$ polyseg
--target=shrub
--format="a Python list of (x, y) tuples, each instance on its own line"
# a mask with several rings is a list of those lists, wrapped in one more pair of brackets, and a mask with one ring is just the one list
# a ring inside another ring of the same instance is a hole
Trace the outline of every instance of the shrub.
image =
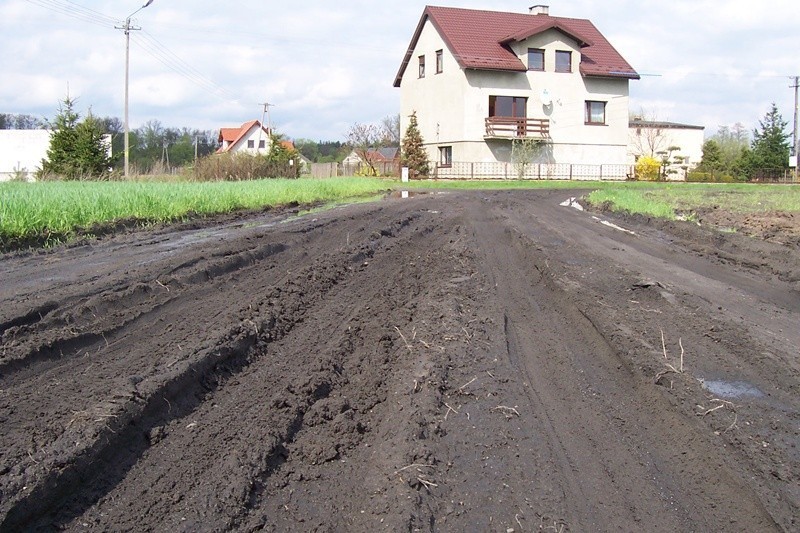
[(642, 156), (637, 161), (635, 167), (636, 180), (653, 181), (657, 181), (660, 177), (662, 162), (654, 157), (646, 156)]
[(289, 178), (293, 179), (298, 177), (298, 165), (292, 165), (287, 161), (272, 161), (264, 155), (238, 154), (225, 153), (212, 155), (198, 160), (195, 165), (192, 178), (196, 181), (237, 181), (270, 178)]

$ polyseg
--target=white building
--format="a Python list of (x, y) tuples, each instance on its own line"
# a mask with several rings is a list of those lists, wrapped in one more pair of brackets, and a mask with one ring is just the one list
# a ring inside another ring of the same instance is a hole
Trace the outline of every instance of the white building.
[(628, 109), (629, 81), (640, 77), (589, 20), (551, 17), (547, 6), (535, 6), (530, 13), (512, 13), (427, 6), (423, 13), (394, 82), (401, 90), (401, 130), (405, 132), (412, 112), (416, 112), (420, 131), (430, 159), (437, 163), (437, 174), (444, 177), (448, 168), (458, 162), (512, 162), (512, 141), (523, 138), (542, 142), (535, 161), (553, 164), (619, 165), (618, 178), (624, 178), (628, 171)]
[(26, 179), (32, 179), (34, 174), (40, 169), (42, 160), (46, 158), (50, 143), (51, 132), (47, 130), (0, 130), (0, 181), (5, 181), (19, 177)]
[(672, 159), (681, 158), (684, 165), (690, 169), (696, 167), (702, 160), (702, 152), (704, 141), (704, 126), (681, 124), (672, 122), (645, 120), (636, 118), (629, 121), (629, 163), (633, 164), (640, 156), (649, 156), (661, 159), (665, 152), (672, 153)]

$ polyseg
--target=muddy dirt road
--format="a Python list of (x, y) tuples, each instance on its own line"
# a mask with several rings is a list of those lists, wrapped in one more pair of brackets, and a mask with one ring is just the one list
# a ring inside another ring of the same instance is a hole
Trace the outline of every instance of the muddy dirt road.
[(263, 215), (201, 229), (174, 228), (116, 236), (90, 245), (0, 258), (0, 530), (241, 531), (797, 531), (800, 527), (800, 257), (797, 247), (692, 226), (597, 215), (558, 205), (573, 193), (520, 191), (426, 194), (297, 217)]

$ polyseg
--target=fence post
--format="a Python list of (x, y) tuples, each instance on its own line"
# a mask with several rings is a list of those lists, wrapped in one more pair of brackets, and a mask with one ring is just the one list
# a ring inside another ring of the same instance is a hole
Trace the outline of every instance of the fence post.
[(569, 167), (569, 180), (572, 181), (573, 179), (573, 164), (570, 164)]
[(474, 162), (472, 163), (470, 163), (470, 179), (474, 179)]
[(601, 163), (600, 167), (599, 176), (600, 181), (604, 180), (603, 179), (603, 166)]

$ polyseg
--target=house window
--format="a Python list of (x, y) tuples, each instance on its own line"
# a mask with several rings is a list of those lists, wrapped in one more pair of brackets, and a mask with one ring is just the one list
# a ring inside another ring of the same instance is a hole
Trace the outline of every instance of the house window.
[(489, 96), (489, 117), (509, 117), (526, 118), (527, 98), (523, 97), (501, 96)]
[(602, 125), (606, 124), (606, 116), (605, 112), (606, 106), (606, 102), (598, 101), (586, 101), (585, 120), (585, 124), (598, 125)]
[(530, 48), (528, 51), (528, 71), (545, 71), (544, 54), (544, 50), (540, 49), (534, 49)]
[(556, 51), (556, 63), (555, 68), (556, 72), (561, 72), (568, 73), (572, 72), (572, 51)]
[(248, 140), (247, 142), (247, 146), (250, 150), (251, 149), (255, 147), (255, 141), (253, 140)]
[(423, 55), (419, 57), (419, 78), (424, 78), (425, 76), (425, 56)]
[(438, 50), (436, 53), (436, 73), (442, 73), (443, 71), (443, 50)]
[(452, 146), (443, 146), (439, 148), (440, 156), (440, 167), (446, 167), (448, 168), (452, 166)]
[(259, 149), (264, 149), (266, 145), (266, 141), (264, 140), (260, 140), (259, 143)]

